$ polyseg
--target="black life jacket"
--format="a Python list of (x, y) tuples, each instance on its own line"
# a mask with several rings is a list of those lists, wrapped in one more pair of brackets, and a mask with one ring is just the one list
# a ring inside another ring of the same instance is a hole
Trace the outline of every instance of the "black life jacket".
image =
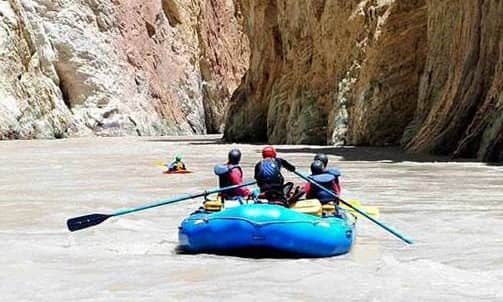
[[(307, 198), (315, 198), (319, 200), (323, 204), (337, 199), (333, 195), (329, 193), (315, 185), (316, 184), (311, 183), (311, 189)], [(327, 173), (321, 174), (308, 176), (315, 181), (323, 187), (336, 194), (333, 190), (333, 184), (335, 180), (335, 176)]]
[(276, 159), (272, 158), (266, 158), (261, 161), (256, 169), (255, 178), (257, 181), (257, 183), (263, 193), (264, 192), (269, 190), (273, 190), (281, 192), (284, 183), (284, 179), (281, 173), (281, 164)]

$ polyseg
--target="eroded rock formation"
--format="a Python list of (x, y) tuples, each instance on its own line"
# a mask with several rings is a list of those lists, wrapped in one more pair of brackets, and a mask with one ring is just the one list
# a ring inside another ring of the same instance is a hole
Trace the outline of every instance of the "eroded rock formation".
[[(276, 0), (184, 0), (108, 1), (86, 0), (49, 1), (37, 0), (0, 0), (0, 139), (13, 138), (62, 137), (73, 135), (151, 135), (201, 133), (222, 131), (225, 120), (225, 138), (234, 141), (267, 141), (275, 143), (399, 145), (412, 152), (428, 152), (489, 160), (503, 160), (503, 2), (498, 0), (446, 1), (420, 0), (322, 0), (300, 1)], [(225, 119), (227, 104), (233, 91), (232, 102)]]
[(233, 140), (267, 140), (273, 143), (312, 143), (393, 144), (399, 141), (403, 130), (414, 114), (417, 95), (417, 85), (424, 62), (426, 49), (426, 7), (424, 1), (289, 1), (244, 1), (241, 8), (247, 20), (251, 49), (250, 68), (243, 83), (236, 92), (230, 109), (226, 137)]
[(426, 151), (457, 156), (475, 157), (491, 161), (503, 160), (503, 2), (496, 0), (476, 1), (428, 1), (428, 52), (426, 64), (419, 87), (418, 107), (414, 118), (404, 135), (402, 142), (406, 149), (413, 151)]
[(28, 138), (35, 137), (62, 136), (71, 123), (71, 112), (65, 104), (59, 86), (59, 80), (54, 66), (51, 62), (55, 55), (49, 42), (45, 36), (31, 34), (36, 30), (40, 30), (40, 23), (26, 23), (27, 15), (25, 11), (18, 2), (0, 1), (0, 139), (21, 137)]
[(0, 138), (62, 137), (72, 135), (146, 135), (179, 134), (214, 132), (221, 129), (227, 101), (245, 71), (248, 57), (247, 43), (240, 24), (240, 17), (232, 1), (169, 0), (125, 1), (70, 0), (62, 2), (35, 0), (0, 0), (0, 89)]
[(392, 0), (384, 1), (367, 0), (333, 1), (328, 0), (298, 1), (241, 0), (241, 6), (251, 47), (250, 69), (232, 99), (224, 137), (230, 140), (247, 141), (268, 141), (272, 143), (316, 143), (388, 145), (401, 143), (405, 149), (415, 152), (430, 152), (490, 160), (501, 160), (503, 131), (502, 118), (502, 41), (503, 3), (497, 0), (457, 1)]

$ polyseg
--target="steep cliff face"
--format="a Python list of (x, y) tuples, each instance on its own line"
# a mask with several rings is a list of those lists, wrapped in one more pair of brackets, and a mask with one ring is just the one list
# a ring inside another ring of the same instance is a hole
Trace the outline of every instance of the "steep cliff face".
[(71, 112), (65, 104), (60, 90), (58, 86), (59, 80), (51, 60), (55, 55), (49, 42), (44, 36), (37, 36), (30, 33), (40, 29), (40, 25), (37, 21), (32, 24), (20, 21), (27, 20), (27, 15), (19, 3), (15, 2), (0, 1), (0, 139), (26, 137), (62, 136), (71, 123)]
[(224, 136), (229, 140), (251, 140), (275, 143), (316, 143), (385, 145), (398, 144), (413, 152), (430, 152), (460, 156), (476, 156), (481, 159), (490, 160), (501, 157), (502, 139), (501, 83), (502, 79), (501, 55), (502, 47), (501, 25), (503, 13), (501, 1), (439, 1), (409, 0), (297, 1), (252, 1), (242, 0), (242, 9), (251, 46), (250, 69), (232, 99)]
[(475, 156), (484, 160), (503, 160), (503, 2), (495, 0), (487, 1), (428, 1), (428, 52), (425, 70), (422, 76), (419, 88), (418, 108), (414, 118), (404, 135), (402, 142), (407, 149), (413, 151), (426, 151), (457, 156)]
[(426, 56), (426, 7), (424, 1), (390, 1), (389, 6), (380, 8), (376, 7), (377, 13), (376, 20), (372, 21), (376, 29), (366, 42), (369, 44), (365, 50), (358, 76), (348, 96), (349, 110), (347, 141), (352, 144), (389, 145), (395, 145), (399, 143), (405, 126), (410, 122), (416, 109), (416, 103), (418, 92), (417, 88)]
[(202, 54), (199, 63), (201, 74), (203, 78), (203, 95), (205, 99), (206, 126), (209, 133), (222, 132), (224, 127), (224, 118), (231, 95), (238, 86), (248, 67), (249, 51), (249, 43), (242, 26), (243, 18), (239, 9), (232, 0), (206, 0), (201, 2), (201, 12), (197, 30)]
[(273, 143), (337, 143), (380, 144), (397, 143), (401, 136), (401, 131), (411, 119), (415, 109), (416, 88), (424, 62), (426, 29), (425, 1), (295, 1), (242, 1), (242, 10), (246, 18), (251, 47), (251, 57), (250, 68), (245, 80), (236, 92), (231, 105), (225, 136), (232, 140), (267, 140)]
[[(0, 0), (0, 55), (0, 138), (58, 137), (72, 135), (147, 135), (201, 133), (218, 130), (222, 125), (227, 99), (244, 72), (247, 60), (247, 44), (233, 2), (181, 1), (174, 0), (122, 1), (70, 0), (61, 2), (30, 0)], [(225, 33), (225, 37), (207, 34), (219, 28)], [(221, 57), (221, 48), (233, 49)]]
[[(428, 152), (503, 161), (503, 4), (500, 0), (448, 1), (416, 0), (315, 0), (311, 1), (265, 0), (162, 0), (128, 1), (67, 0), (58, 2), (38, 0), (0, 0), (0, 139), (18, 138), (59, 137), (74, 135), (148, 135), (220, 132), (226, 122), (225, 138), (234, 141), (267, 141), (274, 143), (400, 145), (412, 152)], [(225, 118), (228, 101), (232, 93), (232, 101)]]

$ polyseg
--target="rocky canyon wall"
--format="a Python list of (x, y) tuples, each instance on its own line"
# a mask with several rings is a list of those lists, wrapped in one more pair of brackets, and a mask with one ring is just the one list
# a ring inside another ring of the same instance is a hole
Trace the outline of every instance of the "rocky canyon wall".
[(417, 85), (424, 64), (426, 51), (426, 3), (422, 1), (263, 1), (242, 0), (242, 7), (251, 46), (250, 68), (245, 79), (234, 95), (225, 132), (227, 138), (234, 140), (267, 140), (272, 143), (394, 144), (399, 142), (403, 129), (412, 118), (416, 109)]
[(428, 53), (424, 72), (421, 77), (418, 90), (417, 110), (414, 118), (405, 132), (402, 141), (403, 146), (410, 151), (424, 151), (457, 156), (474, 157), (488, 161), (503, 161), (503, 2), (497, 0), (455, 1), (430, 1), (428, 3)]
[(225, 130), (225, 138), (234, 141), (268, 141), (272, 143), (354, 144), (361, 145), (400, 145), (412, 152), (429, 152), (479, 158), (485, 160), (501, 160), (503, 132), (502, 117), (502, 38), (503, 2), (496, 0), (455, 1), (395, 0), (363, 0), (263, 1), (241, 0), (240, 6), (245, 18), (245, 26), (251, 45), (250, 68), (232, 98)]
[(57, 1), (35, 0), (0, 0), (0, 139), (61, 137), (87, 135), (147, 135), (211, 133), (225, 131), (225, 139), (232, 141), (266, 141), (273, 143), (384, 145), (399, 145), (411, 152), (426, 152), (493, 161), (503, 160), (503, 2), (499, 0), (343, 0), (318, 0), (300, 1), (278, 0), (164, 0), (129, 1), (67, 0)]
[(0, 138), (42, 138), (78, 135), (153, 135), (203, 133), (221, 130), (227, 102), (246, 69), (248, 57), (248, 43), (241, 27), (240, 15), (232, 1), (176, 0), (115, 1), (81, 0), (47, 1), (40, 0), (0, 0)]

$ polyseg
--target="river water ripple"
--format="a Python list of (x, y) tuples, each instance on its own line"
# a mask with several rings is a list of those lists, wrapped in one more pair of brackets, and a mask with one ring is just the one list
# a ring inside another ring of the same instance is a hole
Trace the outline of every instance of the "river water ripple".
[[(356, 197), (365, 205), (379, 206), (381, 213), (380, 220), (416, 240), (416, 244), (407, 246), (380, 228), (362, 218), (357, 225), (358, 238), (351, 252), (343, 256), (320, 259), (254, 259), (208, 255), (179, 255), (175, 253), (178, 223), (200, 204), (200, 200), (187, 201), (108, 220), (96, 227), (73, 233), (67, 231), (65, 224), (67, 218), (90, 213), (109, 213), (121, 208), (132, 207), (184, 193), (195, 193), (217, 185), (211, 169), (215, 163), (224, 161), (231, 145), (219, 144), (216, 136), (200, 137), (130, 138), (94, 138), (0, 142), (0, 277), (0, 301), (257, 301), (481, 301), (503, 301), (503, 167), (473, 162), (448, 162), (444, 159), (405, 155), (392, 148), (331, 148), (316, 146), (280, 146), (280, 155), (298, 165), (299, 169), (306, 171), (314, 154), (321, 149), (330, 152), (330, 162), (341, 169), (346, 196)], [(156, 160), (168, 160), (177, 152), (182, 152), (189, 167), (197, 173), (185, 175), (164, 175), (154, 164)], [(232, 145), (242, 150), (245, 175), (251, 179), (252, 167), (260, 155), (261, 145)], [(300, 183), (294, 176), (285, 172), (290, 180)]]

